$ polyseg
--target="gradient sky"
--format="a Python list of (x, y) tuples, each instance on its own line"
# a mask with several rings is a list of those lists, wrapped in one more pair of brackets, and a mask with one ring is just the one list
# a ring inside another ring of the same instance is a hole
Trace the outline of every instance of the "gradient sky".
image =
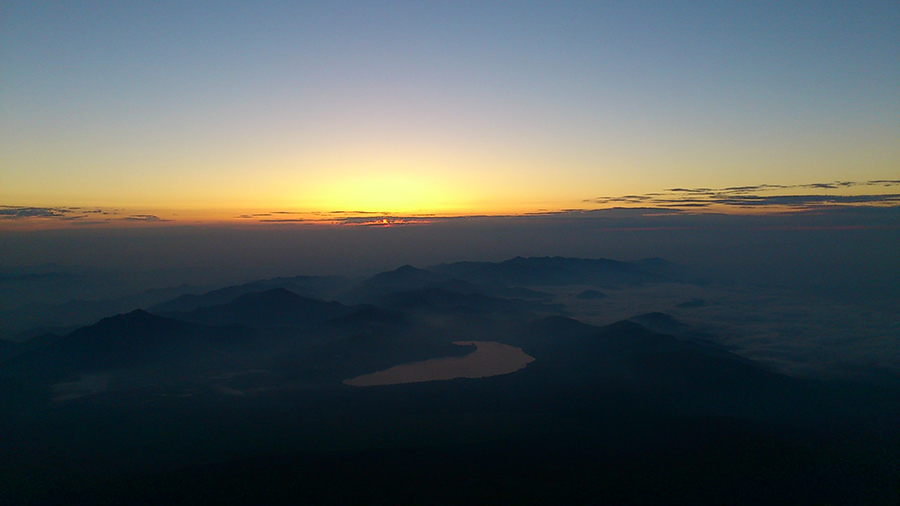
[(900, 179), (900, 2), (892, 1), (733, 2), (0, 2), (0, 204), (7, 206), (98, 206), (169, 216), (176, 211), (227, 217), (250, 211), (354, 211), (445, 214), (508, 213), (598, 206), (597, 197), (648, 193), (664, 189)]

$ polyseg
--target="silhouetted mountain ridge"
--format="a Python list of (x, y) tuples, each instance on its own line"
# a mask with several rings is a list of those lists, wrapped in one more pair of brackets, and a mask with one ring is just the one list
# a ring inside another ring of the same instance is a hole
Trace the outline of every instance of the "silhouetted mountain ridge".
[[(516, 258), (501, 262), (459, 262), (422, 270), (408, 265), (358, 281), (287, 278), (245, 284), (169, 301), (169, 307), (191, 307), (172, 313), (135, 310), (102, 319), (62, 336), (47, 335), (25, 343), (0, 343), (0, 475), (7, 478), (0, 490), (0, 504), (230, 504), (355, 503), (443, 504), (497, 502), (531, 504), (819, 504), (881, 504), (897, 473), (899, 399), (896, 390), (788, 376), (698, 338), (702, 311), (677, 312), (684, 322), (664, 312), (649, 312), (603, 326), (587, 324), (563, 312), (564, 306), (498, 293), (549, 296), (520, 286), (546, 286), (573, 309), (590, 305), (575, 298), (587, 288), (664, 281), (665, 260), (653, 259), (636, 263), (556, 257)], [(401, 366), (441, 367), (476, 360), (521, 358), (521, 351), (491, 344), (456, 346), (454, 341), (490, 341), (519, 348), (535, 360), (503, 374), (365, 387), (345, 385), (344, 380)], [(341, 303), (298, 293), (287, 285), (289, 279), (341, 297)], [(615, 290), (590, 310), (614, 305), (622, 292)], [(658, 307), (668, 311), (672, 302), (668, 285)]]
[(509, 299), (493, 297), (478, 293), (470, 293), (464, 294), (442, 288), (432, 287), (392, 293), (385, 295), (382, 300), (382, 304), (393, 309), (411, 311), (436, 311), (456, 313), (484, 314), (500, 312), (504, 317), (519, 314), (544, 313), (550, 312), (559, 313), (564, 311), (560, 305), (550, 305), (537, 302), (513, 298)]
[(553, 298), (551, 294), (520, 287), (510, 287), (498, 281), (488, 282), (471, 282), (443, 274), (404, 265), (398, 269), (377, 274), (364, 280), (355, 287), (344, 292), (337, 298), (346, 303), (368, 303), (379, 304), (382, 298), (393, 293), (406, 292), (422, 289), (440, 289), (464, 295), (476, 294), (502, 298), (516, 298), (536, 300)]
[(217, 326), (239, 324), (251, 327), (280, 327), (305, 326), (348, 315), (360, 309), (356, 307), (349, 307), (335, 301), (328, 302), (298, 295), (284, 288), (274, 288), (266, 291), (245, 293), (224, 304), (202, 307), (186, 312), (173, 312), (166, 315), (172, 318)]
[(297, 276), (274, 278), (225, 287), (200, 294), (186, 294), (150, 307), (148, 311), (159, 314), (173, 312), (184, 312), (203, 307), (225, 304), (244, 294), (268, 291), (277, 288), (286, 289), (296, 294), (312, 298), (334, 297), (338, 293), (349, 285), (349, 279), (339, 276)]
[(688, 326), (670, 315), (660, 312), (651, 312), (632, 317), (630, 320), (648, 327), (657, 329), (657, 331), (665, 332), (680, 331)]
[[(653, 331), (674, 336), (684, 340), (693, 342), (708, 349), (712, 349), (720, 351), (730, 351), (735, 348), (726, 346), (716, 343), (711, 339), (714, 337), (709, 334), (695, 330), (688, 325), (679, 321), (669, 314), (660, 312), (652, 312), (631, 317), (629, 320), (640, 324)], [(746, 361), (749, 359), (741, 359)]]
[(118, 370), (139, 367), (148, 367), (173, 357), (184, 357), (199, 353), (206, 353), (210, 346), (227, 339), (228, 331), (213, 330), (198, 324), (179, 321), (151, 314), (143, 310), (135, 310), (128, 313), (115, 315), (78, 329), (65, 336), (55, 336), (25, 352), (8, 360), (5, 365), (20, 374), (48, 380), (67, 378), (74, 375), (107, 370)]
[(449, 276), (434, 273), (413, 267), (409, 265), (404, 265), (397, 269), (380, 273), (363, 280), (359, 285), (342, 293), (339, 299), (346, 302), (355, 303), (363, 302), (376, 303), (387, 294), (443, 285), (461, 283)]

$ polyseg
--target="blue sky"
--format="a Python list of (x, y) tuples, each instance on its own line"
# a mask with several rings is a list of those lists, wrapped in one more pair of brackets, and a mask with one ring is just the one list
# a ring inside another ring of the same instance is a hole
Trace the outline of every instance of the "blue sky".
[(822, 182), (898, 179), (900, 164), (900, 4), (884, 2), (3, 2), (0, 29), (0, 204), (23, 206), (120, 206), (147, 211), (189, 209), (233, 215), (233, 210), (325, 211), (354, 208), (386, 212), (495, 213), (571, 207), (594, 196), (645, 193), (679, 186), (798, 185)]

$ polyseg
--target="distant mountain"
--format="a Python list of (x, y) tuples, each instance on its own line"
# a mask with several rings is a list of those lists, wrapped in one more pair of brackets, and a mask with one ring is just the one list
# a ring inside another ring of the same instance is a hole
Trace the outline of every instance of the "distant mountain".
[[(406, 362), (444, 356), (465, 354), (466, 350), (450, 343), (450, 338), (423, 331), (396, 313), (371, 306), (349, 307), (302, 297), (282, 289), (244, 295), (225, 305), (203, 308), (186, 313), (208, 323), (203, 323), (157, 315), (140, 310), (109, 317), (64, 336), (50, 336), (23, 343), (0, 343), (0, 384), (9, 379), (28, 382), (43, 389), (56, 388), (62, 382), (78, 382), (84, 375), (102, 374), (115, 379), (119, 391), (141, 387), (145, 396), (168, 384), (173, 389), (234, 387), (233, 377), (239, 377), (247, 370), (268, 371), (262, 384), (268, 389), (285, 389), (294, 379), (319, 386), (338, 386), (343, 379)], [(0, 395), (0, 413), (5, 404)]]
[(657, 332), (673, 335), (679, 335), (686, 331), (689, 326), (681, 322), (672, 316), (668, 314), (660, 312), (651, 312), (631, 317), (630, 320)]
[(550, 305), (538, 302), (512, 298), (501, 298), (491, 297), (478, 293), (472, 293), (464, 294), (440, 288), (424, 288), (388, 294), (382, 298), (381, 304), (391, 309), (412, 312), (425, 312), (430, 313), (437, 312), (451, 314), (476, 314), (508, 317), (513, 315), (558, 314), (563, 313), (564, 309), (559, 305)]
[(357, 310), (349, 314), (329, 319), (324, 322), (331, 326), (350, 328), (369, 327), (375, 326), (380, 327), (389, 326), (394, 327), (406, 324), (407, 322), (403, 315), (396, 311), (383, 309), (373, 305), (354, 306)]
[(531, 300), (543, 300), (552, 299), (553, 295), (549, 293), (517, 286), (508, 286), (498, 281), (494, 281), (481, 285), (474, 285), (479, 292), (471, 292), (474, 293), (482, 293), (489, 296), (504, 298), (515, 298)]
[(175, 356), (184, 356), (224, 338), (225, 333), (213, 331), (198, 325), (157, 316), (142, 310), (135, 311), (106, 318), (92, 325), (80, 328), (65, 336), (53, 336), (39, 346), (29, 341), (22, 346), (30, 345), (31, 349), (5, 361), (3, 369), (7, 372), (15, 371), (22, 376), (32, 376), (49, 379), (70, 377), (75, 374), (128, 367), (146, 367), (163, 360), (168, 360)]
[[(544, 316), (558, 307), (538, 302), (454, 291), (443, 286), (484, 286), (437, 273), (406, 267), (362, 282), (381, 305), (350, 306), (306, 297), (283, 288), (243, 293), (223, 303), (165, 315), (137, 310), (103, 319), (64, 336), (48, 336), (24, 343), (0, 343), (0, 447), (1, 503), (18, 504), (261, 504), (292, 504), (300, 497), (315, 503), (348, 504), (371, 502), (373, 490), (389, 490), (376, 498), (396, 504), (456, 504), (498, 501), (527, 504), (888, 504), (896, 475), (898, 396), (895, 391), (791, 377), (697, 340), (691, 327), (664, 313), (649, 313), (599, 328), (561, 315)], [(411, 362), (464, 356), (473, 350), (452, 341), (491, 340), (520, 348), (535, 360), (516, 372), (497, 376), (360, 388), (342, 384), (345, 379)], [(493, 272), (511, 279), (562, 282), (579, 272), (593, 272), (593, 281), (650, 279), (631, 267), (565, 259), (523, 259), (518, 265), (465, 265), (466, 276)]]
[(221, 288), (201, 294), (185, 294), (170, 300), (146, 308), (149, 312), (159, 314), (175, 312), (185, 312), (194, 310), (199, 308), (224, 304), (229, 302), (239, 296), (249, 293), (253, 293), (265, 291), (271, 289), (271, 287), (261, 282), (255, 282)]
[[(568, 318), (550, 296), (527, 286), (573, 286), (565, 292), (588, 299), (604, 296), (596, 287), (665, 281), (669, 263), (658, 259), (629, 263), (556, 257), (448, 264), (424, 270), (406, 266), (359, 281), (321, 278), (278, 278), (172, 299), (156, 308), (185, 308), (157, 314), (141, 310), (123, 312), (62, 335), (44, 334), (20, 343), (0, 341), (1, 504), (291, 504), (301, 502), (332, 504), (384, 503), (419, 504), (891, 504), (895, 500), (900, 404), (897, 388), (789, 376), (731, 352), (690, 325), (698, 311), (679, 311), (693, 318), (684, 322), (665, 312), (649, 312), (602, 327)], [(461, 341), (491, 341), (520, 348), (534, 360), (520, 370), (486, 377), (360, 387), (342, 381), (416, 361), (420, 367), (509, 359), (503, 355), (475, 355), (486, 346), (452, 344)], [(340, 294), (342, 302), (330, 302), (306, 293)]]
[[(653, 331), (637, 323), (627, 320), (601, 327), (590, 325), (562, 316), (549, 316), (523, 325), (508, 334), (509, 343), (519, 346), (538, 359), (532, 367), (552, 371), (554, 380), (585, 385), (614, 383), (625, 389), (648, 389), (643, 395), (654, 395), (653, 391), (665, 391), (668, 380), (658, 373), (647, 368), (647, 364), (668, 361), (667, 369), (679, 368), (679, 374), (699, 377), (707, 373), (691, 369), (704, 363), (715, 369), (715, 374), (709, 372), (708, 382), (725, 381), (730, 374), (748, 374), (742, 370), (749, 368), (770, 379), (778, 375), (768, 368), (731, 353), (722, 347), (709, 346)], [(689, 395), (688, 391), (678, 395)]]
[(538, 353), (555, 352), (561, 350), (570, 355), (572, 360), (606, 361), (625, 354), (637, 354), (674, 349), (696, 349), (689, 343), (685, 343), (671, 336), (654, 332), (639, 324), (625, 320), (602, 327), (587, 324), (562, 316), (550, 316), (532, 322), (523, 326), (514, 334), (516, 341), (526, 349), (531, 349)]
[(11, 357), (24, 354), (36, 350), (43, 348), (61, 339), (61, 335), (53, 333), (42, 333), (30, 337), (26, 340), (22, 341), (16, 341), (0, 340), (0, 362)]
[(390, 288), (394, 290), (419, 287), (424, 284), (444, 282), (452, 280), (451, 276), (443, 275), (428, 271), (416, 268), (407, 264), (394, 270), (381, 273), (373, 276), (363, 283), (367, 286), (376, 286)]
[(352, 303), (358, 303), (362, 302), (375, 303), (383, 296), (392, 293), (412, 290), (429, 287), (453, 285), (461, 282), (449, 276), (435, 273), (416, 268), (409, 265), (405, 265), (397, 269), (377, 274), (360, 282), (357, 286), (346, 291), (338, 299), (342, 301)]
[(226, 287), (201, 294), (186, 294), (150, 307), (148, 311), (159, 314), (173, 312), (184, 312), (203, 307), (225, 304), (244, 294), (262, 292), (278, 288), (283, 288), (292, 292), (306, 297), (331, 300), (342, 290), (349, 286), (350, 279), (339, 276), (298, 276), (267, 279)]
[(707, 305), (706, 301), (704, 299), (696, 298), (687, 301), (676, 304), (676, 307), (685, 308), (692, 308), (703, 307)]
[(281, 287), (303, 296), (324, 300), (335, 300), (338, 294), (354, 285), (356, 280), (348, 277), (335, 275), (319, 276), (312, 276), (302, 275), (300, 276), (272, 278), (264, 281), (274, 287)]
[(605, 298), (608, 296), (600, 291), (594, 290), (585, 290), (581, 292), (575, 297), (584, 300), (593, 300)]
[(148, 345), (153, 346), (160, 344), (160, 336), (166, 336), (166, 340), (170, 340), (173, 334), (195, 330), (197, 326), (187, 323), (155, 315), (140, 309), (106, 318), (94, 324), (77, 330), (66, 336), (66, 342), (74, 347), (78, 346), (89, 348), (107, 347), (114, 348), (124, 351), (141, 349)]
[(667, 281), (667, 277), (646, 271), (629, 263), (606, 259), (587, 259), (556, 257), (518, 257), (502, 262), (462, 262), (435, 265), (427, 269), (432, 272), (455, 277), (466, 281), (479, 283), (498, 282), (514, 286), (554, 286), (577, 285), (612, 286)]
[(439, 289), (464, 295), (477, 294), (495, 297), (538, 300), (552, 298), (551, 294), (520, 287), (510, 287), (498, 281), (488, 282), (471, 282), (459, 279), (449, 275), (416, 268), (409, 265), (405, 265), (395, 270), (381, 273), (364, 280), (355, 287), (346, 291), (339, 296), (338, 300), (348, 303), (359, 303), (363, 302), (377, 304), (385, 296), (392, 293), (405, 292), (422, 289)]
[[(658, 333), (631, 321), (623, 321), (602, 327), (591, 326), (564, 317), (552, 316), (524, 325), (509, 334), (509, 341), (537, 359), (521, 372), (521, 380), (527, 383), (532, 396), (542, 391), (566, 390), (572, 400), (544, 401), (562, 403), (576, 409), (605, 411), (603, 407), (578, 406), (586, 398), (609, 397), (653, 411), (696, 415), (735, 416), (777, 423), (801, 418), (811, 424), (822, 408), (813, 395), (826, 395), (815, 386), (779, 373), (770, 368), (736, 355), (720, 347), (710, 346)], [(829, 406), (829, 416), (841, 416), (837, 404)], [(793, 405), (790, 411), (784, 408)]]
[[(33, 340), (33, 339), (50, 334), (58, 336), (66, 335), (79, 328), (84, 325), (74, 325), (76, 326), (54, 327), (40, 327), (27, 330), (14, 335), (10, 341), (21, 343)], [(96, 317), (91, 321), (97, 321)]]
[(307, 326), (331, 319), (349, 315), (361, 308), (347, 306), (335, 301), (327, 302), (299, 295), (283, 288), (276, 288), (261, 292), (245, 293), (224, 304), (200, 307), (191, 311), (163, 313), (171, 318), (217, 326), (237, 324), (262, 328)]
[(673, 336), (683, 340), (691, 341), (706, 348), (718, 350), (732, 350), (733, 348), (721, 345), (713, 341), (713, 336), (703, 332), (698, 331), (668, 314), (660, 312), (651, 312), (631, 317), (629, 320), (637, 323), (655, 332), (661, 333)]
[(148, 290), (126, 296), (107, 299), (90, 300), (74, 299), (59, 303), (50, 303), (31, 304), (8, 311), (0, 311), (0, 331), (6, 330), (16, 341), (46, 332), (65, 333), (79, 327), (86, 325), (113, 314), (130, 312), (135, 309), (144, 308), (186, 293), (197, 291), (202, 288), (186, 285)]

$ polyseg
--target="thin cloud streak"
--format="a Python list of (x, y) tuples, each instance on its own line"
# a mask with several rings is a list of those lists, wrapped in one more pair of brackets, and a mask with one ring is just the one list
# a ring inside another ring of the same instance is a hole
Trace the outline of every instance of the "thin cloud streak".
[(153, 222), (168, 222), (173, 220), (164, 219), (159, 217), (160, 216), (145, 214), (139, 215), (132, 215), (121, 219), (123, 220), (128, 221)]
[(0, 206), (0, 219), (19, 219), (42, 218), (57, 218), (66, 216), (66, 214), (73, 211), (63, 208), (20, 207), (16, 206)]
[[(900, 180), (874, 180), (863, 182), (839, 181), (827, 183), (814, 183), (795, 185), (764, 184), (721, 188), (670, 188), (660, 193), (650, 193), (642, 195), (606, 196), (586, 200), (585, 203), (627, 205), (631, 204), (683, 208), (710, 208), (716, 206), (727, 209), (736, 209), (787, 208), (793, 210), (816, 209), (831, 206), (900, 206), (900, 194), (862, 194), (854, 195), (821, 193), (821, 191), (834, 191), (857, 187), (891, 187), (900, 185)], [(817, 190), (814, 194), (797, 193), (773, 195), (771, 193), (793, 190)]]

